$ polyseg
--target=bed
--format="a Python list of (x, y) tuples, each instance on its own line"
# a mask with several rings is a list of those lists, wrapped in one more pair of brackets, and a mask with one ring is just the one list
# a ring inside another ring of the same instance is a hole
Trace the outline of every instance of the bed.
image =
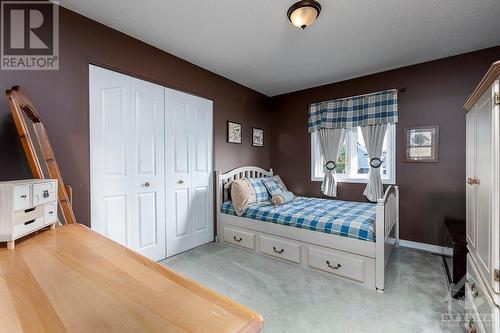
[(217, 241), (247, 249), (262, 255), (268, 256), (349, 279), (379, 292), (383, 292), (385, 285), (385, 269), (393, 248), (399, 241), (399, 188), (391, 184), (387, 189), (383, 198), (376, 203), (365, 203), (303, 197), (297, 197), (290, 203), (276, 207), (267, 201), (250, 205), (241, 217), (236, 215), (229, 197), (229, 191), (223, 187), (229, 181), (241, 178), (259, 178), (273, 175), (272, 168), (268, 171), (255, 166), (245, 166), (226, 173), (216, 172), (217, 192)]

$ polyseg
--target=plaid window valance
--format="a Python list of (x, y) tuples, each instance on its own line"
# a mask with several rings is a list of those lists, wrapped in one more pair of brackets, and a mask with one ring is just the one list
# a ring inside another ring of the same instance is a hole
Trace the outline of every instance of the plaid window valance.
[(313, 132), (321, 128), (332, 128), (337, 129), (378, 124), (397, 123), (398, 119), (397, 90), (393, 89), (375, 93), (315, 103), (309, 105), (308, 124), (308, 131)]

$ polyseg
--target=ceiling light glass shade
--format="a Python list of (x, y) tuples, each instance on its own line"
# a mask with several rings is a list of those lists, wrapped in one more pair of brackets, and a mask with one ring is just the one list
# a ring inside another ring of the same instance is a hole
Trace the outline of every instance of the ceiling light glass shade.
[(319, 15), (321, 8), (320, 4), (316, 1), (310, 0), (304, 0), (296, 3), (290, 7), (287, 13), (289, 19), (294, 26), (304, 29), (308, 26), (314, 23), (314, 22)]

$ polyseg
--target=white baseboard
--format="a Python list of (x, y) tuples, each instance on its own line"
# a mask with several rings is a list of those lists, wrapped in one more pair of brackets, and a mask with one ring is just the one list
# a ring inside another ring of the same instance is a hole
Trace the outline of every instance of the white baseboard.
[(442, 255), (443, 254), (447, 252), (445, 247), (435, 245), (417, 242), (406, 240), (400, 240), (399, 243), (400, 246), (410, 248), (416, 249), (433, 253)]

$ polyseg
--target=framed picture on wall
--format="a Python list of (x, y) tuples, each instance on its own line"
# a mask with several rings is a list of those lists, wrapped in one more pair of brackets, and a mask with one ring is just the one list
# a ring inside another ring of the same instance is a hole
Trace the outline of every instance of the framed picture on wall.
[(252, 130), (252, 146), (259, 147), (263, 147), (264, 145), (264, 130), (262, 129), (253, 127)]
[(230, 143), (241, 144), (242, 142), (242, 128), (241, 123), (239, 123), (231, 121), (227, 121), (227, 142)]
[(439, 130), (439, 126), (435, 125), (434, 126), (430, 126), (407, 128), (405, 130), (405, 162), (438, 162), (438, 152)]

